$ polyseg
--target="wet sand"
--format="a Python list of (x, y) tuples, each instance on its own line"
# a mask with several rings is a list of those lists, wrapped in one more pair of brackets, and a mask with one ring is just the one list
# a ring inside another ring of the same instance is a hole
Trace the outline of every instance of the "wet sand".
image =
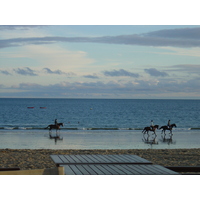
[(63, 150), (39, 149), (0, 149), (0, 168), (7, 167), (18, 167), (21, 169), (36, 169), (51, 168), (56, 166), (50, 157), (50, 155), (55, 154), (130, 154), (137, 155), (150, 161), (154, 164), (158, 164), (164, 166), (200, 166), (200, 148), (196, 149), (145, 149), (147, 150), (142, 149), (138, 149), (116, 150)]

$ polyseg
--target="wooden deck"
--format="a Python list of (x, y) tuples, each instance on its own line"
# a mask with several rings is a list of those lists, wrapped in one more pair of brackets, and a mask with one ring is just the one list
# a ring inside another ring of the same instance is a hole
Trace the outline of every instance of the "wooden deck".
[(83, 165), (78, 164), (80, 165), (62, 165), (60, 166), (64, 166), (65, 174), (68, 175), (174, 175), (178, 174), (178, 173), (163, 167), (159, 165), (147, 165), (121, 164), (101, 164), (103, 165), (95, 164)]
[(64, 164), (105, 164), (151, 164), (153, 163), (149, 161), (136, 155), (124, 155), (126, 154), (120, 155), (102, 155), (96, 154), (94, 155), (51, 155), (51, 157), (56, 164), (58, 166)]
[(64, 166), (65, 174), (68, 175), (174, 175), (178, 174), (178, 173), (159, 165), (153, 165), (151, 162), (136, 155), (101, 155), (98, 154), (94, 155), (51, 155), (52, 160), (54, 161), (57, 166)]

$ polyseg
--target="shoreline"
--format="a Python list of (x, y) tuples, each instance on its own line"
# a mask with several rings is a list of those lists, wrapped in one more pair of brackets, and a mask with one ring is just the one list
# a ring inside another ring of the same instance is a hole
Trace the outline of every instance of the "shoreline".
[(132, 154), (137, 155), (150, 161), (154, 164), (165, 166), (200, 166), (200, 148), (196, 148), (192, 149), (106, 149), (96, 149), (92, 150), (78, 149), (65, 150), (61, 149), (58, 150), (54, 149), (0, 149), (0, 168), (18, 167), (23, 170), (26, 169), (39, 169), (50, 168), (55, 167), (55, 164), (50, 157), (50, 155), (55, 154)]

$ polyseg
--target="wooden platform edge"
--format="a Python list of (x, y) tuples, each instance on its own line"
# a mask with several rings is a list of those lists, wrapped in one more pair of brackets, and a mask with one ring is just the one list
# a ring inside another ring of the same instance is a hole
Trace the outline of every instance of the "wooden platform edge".
[(196, 166), (193, 167), (189, 166), (163, 166), (166, 168), (176, 172), (200, 172), (200, 167)]
[(151, 165), (153, 164), (148, 162), (148, 163), (141, 162), (143, 163), (137, 162), (139, 163), (134, 163), (126, 162), (128, 163), (124, 162), (120, 163), (118, 162), (114, 162), (110, 163), (106, 162), (105, 163), (99, 162), (101, 163), (55, 163), (57, 167), (61, 165), (113, 165), (111, 164), (116, 165), (114, 164), (123, 165)]
[(13, 171), (20, 170), (20, 168), (18, 167), (13, 167), (11, 168), (0, 168), (0, 171)]

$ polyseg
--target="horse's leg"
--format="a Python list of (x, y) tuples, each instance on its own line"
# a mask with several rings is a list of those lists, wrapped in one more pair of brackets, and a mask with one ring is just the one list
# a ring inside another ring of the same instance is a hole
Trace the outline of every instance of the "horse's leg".
[(170, 133), (171, 137), (173, 136), (172, 131), (172, 129), (170, 129)]
[(49, 129), (49, 135), (51, 138), (51, 126)]
[(154, 129), (154, 134), (156, 138), (157, 136), (156, 131)]
[(166, 135), (165, 131), (167, 130), (163, 129), (164, 133), (164, 139)]
[(145, 129), (143, 129), (142, 133), (145, 134)]
[(143, 134), (144, 141), (145, 140), (146, 141), (145, 135), (145, 131)]
[(148, 138), (149, 140), (149, 131), (147, 131)]
[(148, 133), (147, 141), (149, 141), (149, 135)]

